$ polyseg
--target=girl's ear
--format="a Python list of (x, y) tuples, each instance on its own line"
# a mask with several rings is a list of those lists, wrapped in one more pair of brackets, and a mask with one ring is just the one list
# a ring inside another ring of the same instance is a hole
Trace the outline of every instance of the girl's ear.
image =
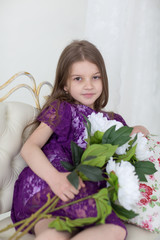
[(68, 92), (68, 90), (67, 86), (64, 86), (64, 91), (67, 92)]

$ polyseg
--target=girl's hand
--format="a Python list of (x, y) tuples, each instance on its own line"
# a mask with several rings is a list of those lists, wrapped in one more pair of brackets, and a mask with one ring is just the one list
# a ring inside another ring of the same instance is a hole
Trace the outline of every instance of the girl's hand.
[(53, 184), (50, 185), (50, 186), (52, 190), (61, 200), (65, 202), (70, 200), (73, 199), (74, 199), (75, 195), (77, 195), (82, 187), (85, 187), (85, 185), (82, 180), (82, 179), (79, 178), (79, 185), (77, 190), (68, 180), (67, 177), (67, 175), (69, 175), (68, 171), (67, 173), (58, 172), (53, 180)]
[(144, 136), (146, 136), (150, 133), (149, 132), (144, 126), (136, 126), (134, 127), (133, 128), (133, 129), (131, 133), (131, 135), (141, 132)]

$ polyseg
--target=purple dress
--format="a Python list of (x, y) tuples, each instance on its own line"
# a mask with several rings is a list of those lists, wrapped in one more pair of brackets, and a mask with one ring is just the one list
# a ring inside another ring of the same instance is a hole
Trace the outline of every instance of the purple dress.
[[(65, 161), (72, 163), (70, 144), (71, 140), (77, 143), (80, 147), (85, 148), (87, 143), (83, 140), (85, 127), (84, 124), (84, 119), (83, 115), (87, 116), (94, 112), (92, 109), (83, 105), (71, 104), (66, 102), (62, 102), (59, 107), (58, 114), (59, 118), (55, 118), (55, 109), (58, 102), (54, 102), (51, 106), (46, 109), (38, 116), (38, 120), (43, 122), (50, 126), (53, 131), (53, 133), (48, 141), (42, 149), (45, 154), (49, 160), (56, 169), (61, 172), (66, 172), (66, 169), (61, 165), (60, 161)], [(54, 195), (47, 183), (39, 177), (27, 166), (21, 173), (15, 185), (11, 215), (12, 220), (14, 223), (29, 217), (33, 213), (37, 210), (44, 205), (47, 199), (47, 195), (49, 192), (52, 198)], [(74, 204), (63, 209), (53, 212), (52, 216), (66, 216), (72, 219), (80, 218), (93, 217), (97, 217), (97, 212), (95, 202), (93, 199), (88, 199), (76, 204)], [(98, 182), (85, 181), (85, 187), (80, 190), (78, 195), (75, 196), (74, 200), (90, 195), (97, 192), (100, 189), (106, 186), (104, 181)], [(126, 229), (122, 221), (118, 218), (113, 211), (106, 219), (106, 223), (110, 223), (118, 225)], [(114, 114), (114, 119), (123, 123), (123, 125), (127, 125), (126, 124), (122, 117), (118, 114)], [(60, 205), (65, 204), (61, 200), (57, 203)], [(109, 119), (107, 113), (103, 114)]]

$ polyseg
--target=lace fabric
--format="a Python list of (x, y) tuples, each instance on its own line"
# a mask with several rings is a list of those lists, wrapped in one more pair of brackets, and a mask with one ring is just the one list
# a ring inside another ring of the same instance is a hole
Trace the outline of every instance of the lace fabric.
[[(55, 117), (55, 108), (51, 106), (39, 115), (38, 120), (43, 122), (50, 126), (53, 131), (52, 135), (48, 141), (42, 149), (45, 154), (49, 160), (56, 169), (61, 172), (65, 172), (66, 171), (61, 164), (60, 161), (64, 161), (72, 163), (72, 157), (71, 153), (70, 142), (73, 141), (83, 148), (86, 148), (86, 143), (83, 138), (83, 133), (85, 128), (84, 123), (84, 117), (83, 115), (87, 116), (91, 114), (94, 110), (90, 108), (83, 105), (70, 104), (63, 101), (60, 106), (58, 111), (59, 117)], [(47, 199), (47, 195), (49, 192), (52, 198), (54, 195), (47, 183), (40, 178), (27, 166), (22, 172), (16, 182), (15, 187), (11, 215), (13, 222), (19, 221), (28, 217), (37, 210), (44, 205)], [(66, 216), (72, 219), (80, 218), (93, 217), (97, 215), (96, 205), (93, 199), (89, 199), (82, 202), (78, 203), (57, 211), (58, 212), (53, 212), (53, 216)], [(89, 181), (84, 184), (86, 184), (85, 188), (82, 188), (79, 193), (74, 200), (79, 199), (97, 192), (100, 188), (105, 187), (105, 182), (91, 182)], [(112, 212), (110, 216), (107, 216), (106, 223), (112, 223), (125, 227), (119, 218)], [(120, 115), (115, 114), (115, 120), (120, 121), (125, 125), (126, 123)], [(65, 204), (60, 200), (57, 205)], [(104, 116), (108, 117), (107, 113), (104, 113)]]

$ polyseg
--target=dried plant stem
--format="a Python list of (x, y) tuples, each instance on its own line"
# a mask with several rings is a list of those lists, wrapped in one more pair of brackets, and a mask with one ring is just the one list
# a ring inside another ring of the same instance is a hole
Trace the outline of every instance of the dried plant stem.
[(4, 228), (0, 230), (0, 234), (1, 233), (10, 229), (14, 227), (16, 227), (22, 224), (27, 220), (25, 219), (23, 220), (18, 222), (14, 224), (10, 224)]
[(85, 200), (93, 197), (94, 194), (88, 196), (68, 203), (56, 208), (57, 202), (58, 204), (59, 198), (56, 196), (55, 196), (51, 199), (49, 194), (47, 195), (48, 199), (47, 202), (36, 212), (33, 214), (28, 218), (14, 224), (11, 224), (4, 228), (5, 229), (0, 230), (0, 233), (8, 230), (11, 228), (21, 225), (17, 230), (8, 240), (13, 240), (13, 239), (17, 240), (19, 239), (31, 230), (40, 219), (45, 218), (51, 218), (52, 216), (52, 215), (48, 213), (53, 212), (63, 208), (74, 204)]
[[(51, 204), (42, 214), (41, 212), (43, 211), (44, 207), (44, 206), (40, 209), (39, 210), (34, 214), (32, 215), (36, 215), (34, 217), (34, 222), (31, 218), (30, 223), (32, 220), (32, 222), (20, 235), (16, 237), (16, 240), (20, 239), (23, 236), (31, 230), (40, 219), (46, 218), (50, 218), (53, 216), (48, 214), (46, 214), (50, 212), (51, 208), (55, 207), (57, 203), (59, 200), (59, 198), (55, 196), (55, 197), (52, 198), (49, 202), (49, 204)], [(19, 230), (19, 228), (16, 233), (17, 233), (16, 235), (21, 231), (23, 230), (18, 231)], [(9, 240), (13, 239), (13, 235), (12, 238), (10, 236)], [(40, 210), (41, 210), (42, 211), (38, 211)], [(38, 214), (36, 213), (39, 212)]]
[[(44, 214), (40, 215), (40, 216), (36, 218), (36, 220), (31, 223), (23, 232), (18, 232), (17, 234), (17, 231), (15, 236), (14, 234), (14, 238), (18, 233), (20, 233), (16, 238), (16, 240), (20, 239), (22, 237), (30, 231), (35, 225), (39, 220), (46, 218), (50, 218), (53, 216), (51, 215)], [(13, 234), (9, 239), (9, 240), (13, 239)]]
[[(24, 235), (31, 230), (33, 226), (34, 226), (36, 222), (37, 222), (42, 218), (41, 215), (42, 214), (44, 219), (44, 216), (50, 211), (51, 205), (51, 204), (55, 205), (55, 201), (56, 201), (56, 205), (59, 198), (56, 196), (55, 196), (51, 199), (50, 200), (50, 195), (47, 195), (48, 199), (47, 201), (38, 211), (31, 215), (31, 217), (27, 218), (23, 225), (19, 228), (18, 229), (9, 239), (10, 240), (14, 239), (14, 238), (18, 239)], [(18, 237), (15, 237), (22, 231), (23, 231)], [(43, 211), (45, 208), (46, 210), (43, 213)], [(30, 224), (32, 221), (34, 224)], [(23, 229), (26, 228), (26, 230)], [(27, 228), (25, 227), (28, 226)]]
[[(56, 206), (57, 203), (59, 199), (57, 196), (55, 196), (51, 199), (49, 194), (47, 195), (48, 199), (47, 202), (36, 212), (33, 214), (28, 218), (18, 222), (14, 224), (11, 224), (4, 228), (0, 230), (0, 233), (6, 231), (10, 229), (18, 226), (21, 225), (21, 227), (19, 227), (17, 231), (9, 238), (9, 240), (13, 239), (19, 232), (23, 231), (24, 227), (25, 229), (29, 224), (30, 223), (36, 219), (37, 219), (40, 214), (42, 214), (44, 219), (44, 217), (50, 217), (46, 215), (48, 212), (49, 214), (50, 209)], [(30, 226), (26, 229), (28, 229), (28, 231), (33, 227), (31, 226), (30, 228)], [(43, 211), (45, 208), (46, 210), (43, 213)], [(44, 214), (45, 213), (45, 216)]]
[(93, 197), (95, 194), (91, 194), (93, 195), (90, 195), (86, 197), (76, 200), (61, 206), (56, 208), (52, 209), (52, 212), (55, 211), (59, 210), (66, 207), (77, 203), (85, 200)]

